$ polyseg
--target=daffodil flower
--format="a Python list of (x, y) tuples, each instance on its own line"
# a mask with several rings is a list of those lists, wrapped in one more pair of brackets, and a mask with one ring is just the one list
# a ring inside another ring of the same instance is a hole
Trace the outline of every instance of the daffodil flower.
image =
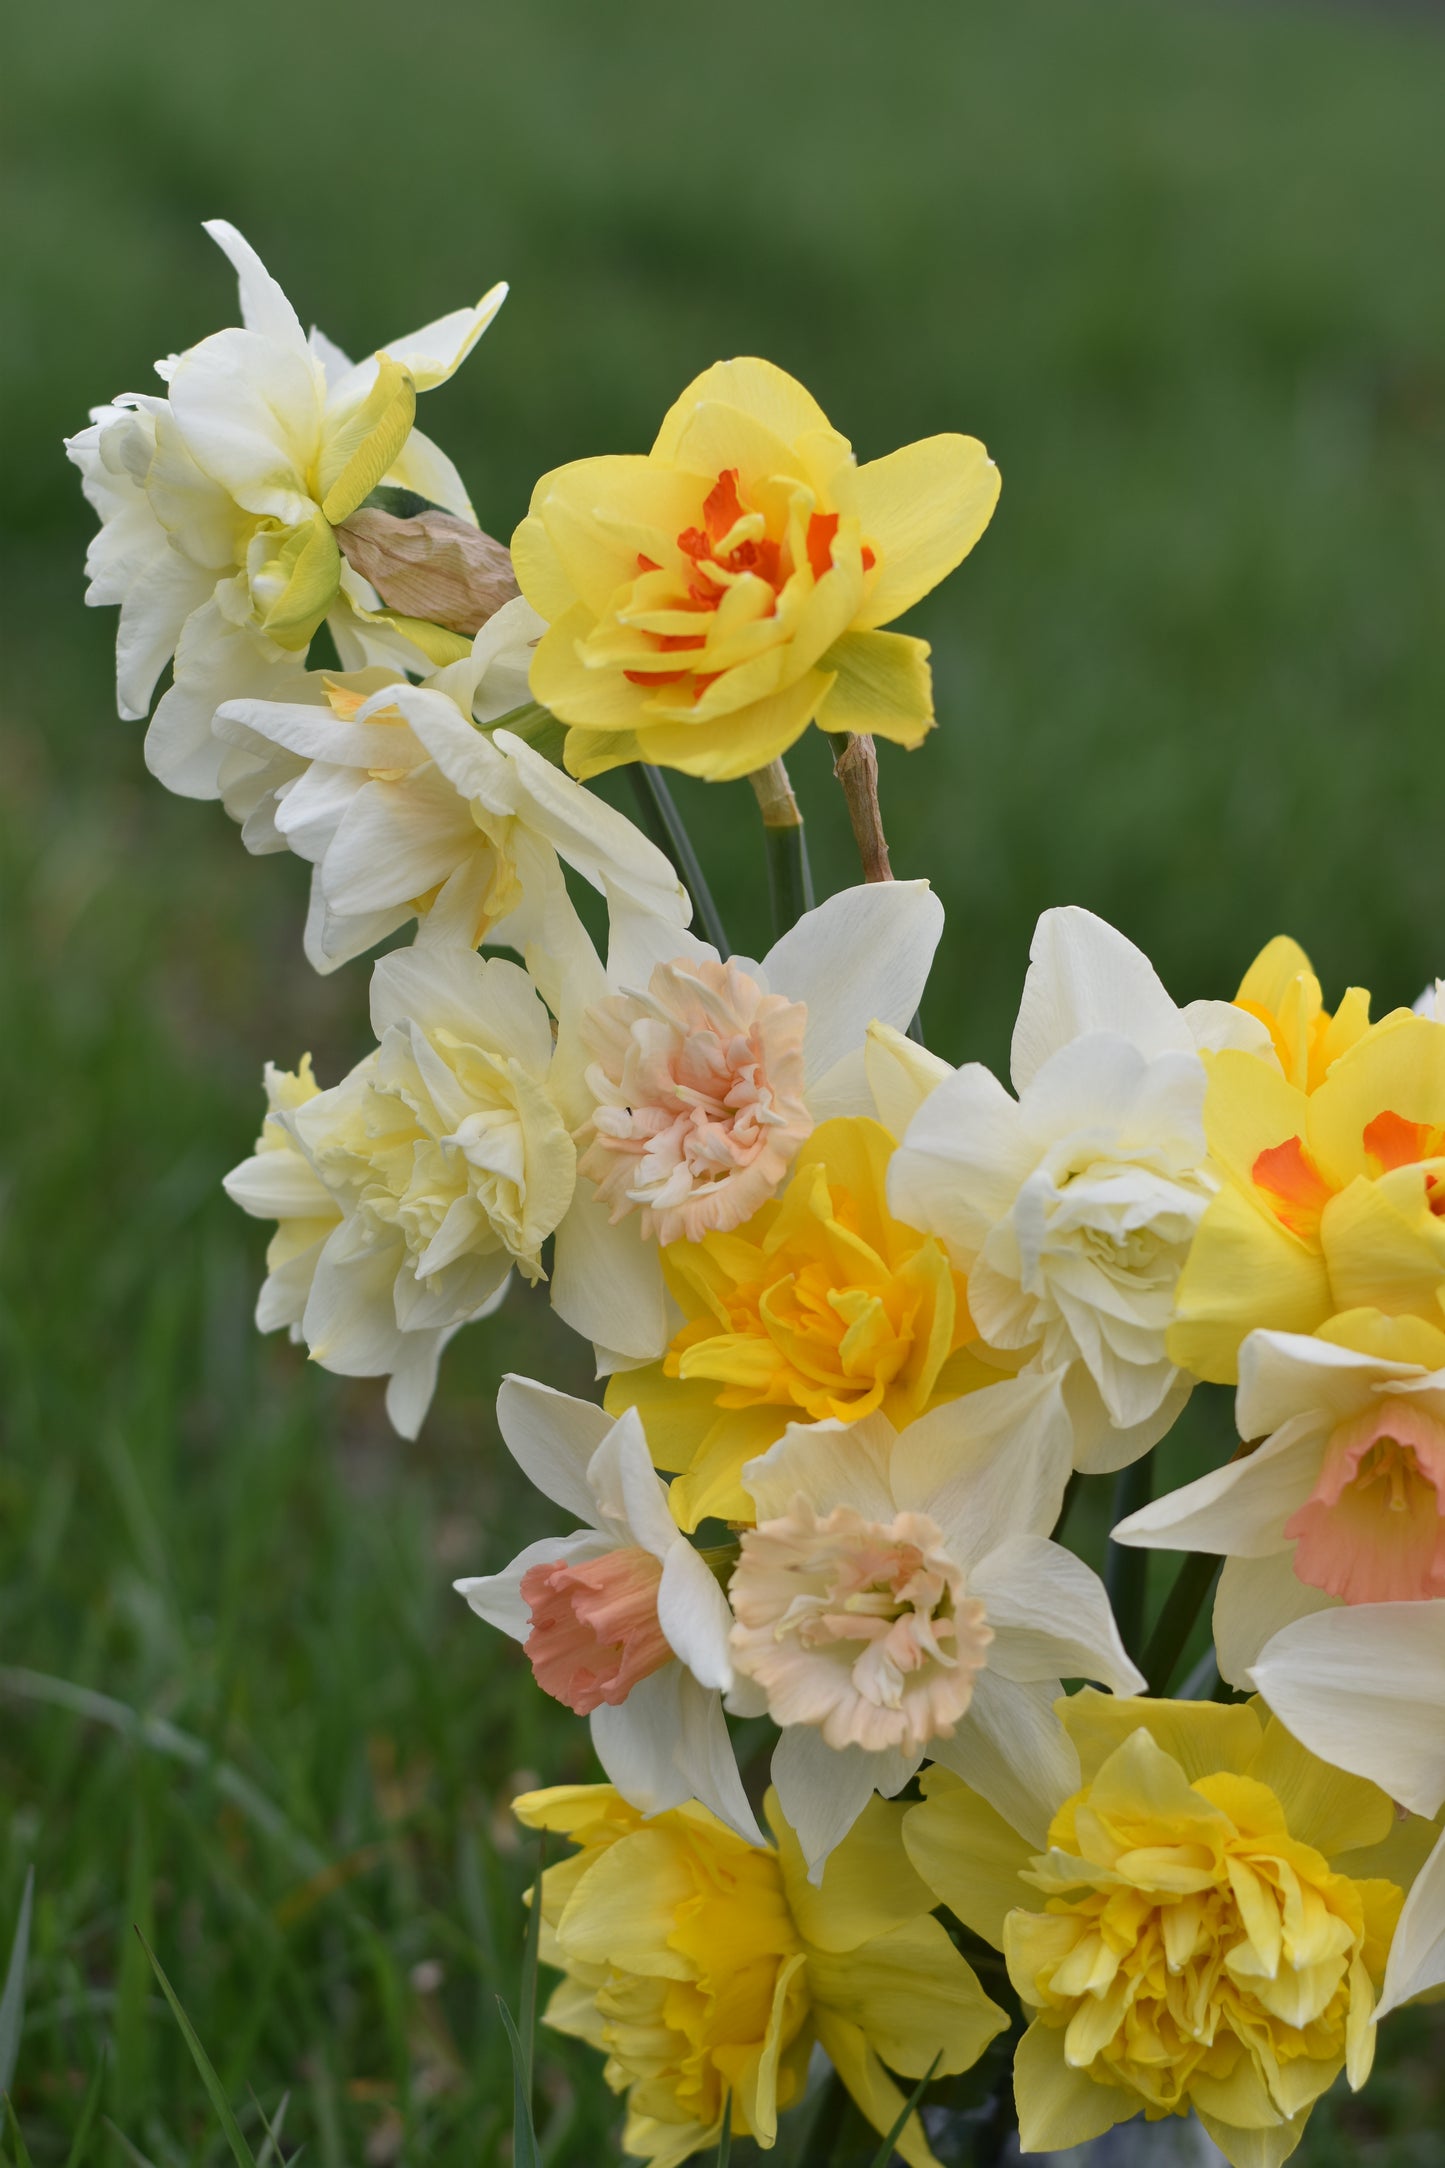
[(813, 720), (829, 732), (871, 733), (916, 746), (934, 723), (927, 643), (883, 630), (959, 564), (986, 528), (999, 492), (998, 471), (976, 439), (940, 434), (862, 466), (802, 385), (768, 362), (747, 358), (717, 363), (690, 385), (670, 410), (648, 455), (588, 458), (542, 476), (511, 546), (520, 589), (550, 625), (532, 670), (534, 696), (571, 727), (564, 758), (580, 778), (639, 758), (719, 781), (759, 769), (784, 752)]
[(1074, 1554), (1050, 1540), (1071, 1468), (1071, 1430), (1057, 1378), (1036, 1376), (1001, 1381), (942, 1405), (898, 1433), (885, 1418), (790, 1426), (781, 1440), (742, 1471), (758, 1524), (745, 1532), (730, 1583), (733, 1664), (783, 1730), (772, 1764), (773, 1781), (814, 1876), (875, 1792), (892, 1797), (916, 1774), (926, 1755), (965, 1776), (1003, 1812), (1071, 1776), (1071, 1748), (1053, 1712), (1062, 1676), (1084, 1676), (1131, 1694), (1145, 1683), (1122, 1646), (1102, 1583)]
[(406, 626), (387, 622), (373, 589), (345, 563), (333, 532), (381, 483), (411, 489), (469, 521), (475, 517), (453, 464), (414, 427), (416, 395), (450, 378), (496, 314), (508, 289), (495, 285), (474, 308), (455, 311), (355, 365), (316, 330), (308, 338), (283, 291), (236, 229), (219, 219), (206, 226), (239, 275), (242, 326), (219, 331), (158, 367), (167, 395), (126, 395), (93, 412), (92, 424), (66, 444), (103, 527), (91, 547), (89, 603), (121, 605), (117, 660), (118, 705), (124, 717), (145, 716), (159, 673), (174, 655), (174, 681), (157, 708), (147, 737), (146, 762), (162, 782), (186, 796), (215, 797), (221, 749), (211, 738), (211, 717), (226, 697), (288, 697), (287, 659), (301, 656), (323, 621), (329, 624), (345, 667), (386, 660), (405, 668), (430, 666)]
[(614, 1421), (601, 1409), (533, 1381), (509, 1376), (497, 1397), (497, 1424), (512, 1456), (537, 1489), (584, 1525), (576, 1534), (533, 1542), (498, 1574), (459, 1580), (454, 1585), (478, 1615), (523, 1644), (541, 1689), (590, 1720), (593, 1743), (605, 1772), (628, 1803), (650, 1816), (697, 1799), (749, 1843), (762, 1839), (742, 1787), (722, 1711), (722, 1694), (732, 1687), (728, 1604), (707, 1562), (677, 1530), (635, 1413)]

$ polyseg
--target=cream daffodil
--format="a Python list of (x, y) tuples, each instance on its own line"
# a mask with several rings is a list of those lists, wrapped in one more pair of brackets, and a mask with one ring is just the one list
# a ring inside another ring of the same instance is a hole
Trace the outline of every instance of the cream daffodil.
[(1214, 1632), (1220, 1672), (1241, 1687), (1266, 1641), (1290, 1620), (1336, 1602), (1354, 1605), (1445, 1596), (1445, 1332), (1413, 1318), (1393, 1319), (1362, 1311), (1333, 1321), (1319, 1338), (1256, 1331), (1242, 1347), (1236, 1422), (1253, 1449), (1119, 1523), (1112, 1540), (1128, 1545), (1222, 1553), (1227, 1559), (1215, 1601)]
[[(512, 1803), (523, 1824), (564, 1834), (579, 1850), (541, 1875), (541, 1959), (566, 1975), (548, 2003), (545, 2022), (606, 2052), (606, 2081), (628, 2103), (623, 2148), (653, 2168), (672, 2168), (717, 2145), (726, 2102), (731, 2101), (731, 2130), (769, 2150), (778, 2140), (778, 2113), (802, 2099), (812, 2050), (820, 2047), (875, 2130), (889, 2132), (906, 2104), (889, 2071), (911, 2080), (968, 2070), (1008, 2022), (930, 1912), (933, 1898), (901, 1849), (902, 1807), (875, 1800), (828, 1864), (820, 1889), (809, 1884), (799, 1849), (774, 1796), (766, 1804), (775, 1844), (747, 1844), (697, 1804), (645, 1821), (609, 1786), (575, 1786), (530, 1793)], [(916, 2113), (893, 2142), (910, 2168), (938, 2168)]]
[(582, 778), (639, 759), (721, 781), (763, 767), (786, 750), (813, 720), (829, 732), (869, 733), (916, 746), (934, 722), (927, 643), (879, 629), (911, 607), (964, 559), (986, 527), (998, 495), (999, 473), (978, 441), (953, 434), (926, 439), (862, 467), (803, 386), (767, 361), (745, 358), (715, 364), (688, 387), (669, 412), (648, 455), (587, 458), (542, 476), (511, 546), (520, 589), (551, 626), (532, 667), (534, 696), (571, 727), (564, 758)]
[(374, 670), (347, 677), (301, 672), (286, 697), (229, 700), (217, 713), (214, 730), (223, 747), (219, 778), (222, 799), (252, 851), (289, 848), (314, 866), (305, 950), (315, 968), (327, 972), (416, 918), (421, 942), (475, 947), (485, 940), (522, 950), (566, 907), (558, 859), (564, 860), (610, 900), (650, 912), (681, 935), (691, 905), (669, 861), (624, 815), (562, 773), (511, 731), (490, 726), (525, 702), (527, 667), (540, 624), (519, 597), (499, 609), (478, 632), (467, 655), (415, 685), (391, 671)]
[(1438, 1836), (1440, 1812), (1445, 1802), (1445, 1599), (1332, 1609), (1292, 1622), (1268, 1641), (1250, 1676), (1301, 1740), (1337, 1768), (1380, 1784), (1420, 1821), (1407, 1825), (1424, 1847), (1435, 1840), (1409, 1891), (1390, 1953), (1379, 2012), (1383, 2015), (1417, 1995), (1445, 1984), (1445, 1839)]
[(157, 366), (167, 395), (126, 395), (94, 412), (91, 425), (66, 444), (103, 526), (91, 549), (89, 602), (121, 607), (117, 652), (120, 714), (144, 717), (160, 670), (175, 656), (174, 682), (156, 710), (147, 739), (147, 763), (160, 780), (185, 795), (215, 797), (220, 750), (210, 735), (215, 708), (227, 697), (286, 693), (285, 659), (303, 654), (321, 623), (328, 622), (348, 668), (382, 660), (427, 668), (426, 629), (387, 620), (372, 589), (344, 562), (334, 532), (381, 483), (410, 488), (467, 520), (475, 518), (455, 468), (414, 426), (416, 395), (446, 380), (466, 357), (505, 299), (505, 285), (355, 365), (318, 332), (308, 338), (283, 291), (235, 228), (218, 219), (205, 227), (238, 272), (242, 321)]
[(1399, 1842), (1391, 1799), (1373, 1783), (1345, 1778), (1315, 1758), (1261, 1706), (1109, 1698), (1086, 1690), (1058, 1704), (1079, 1771), (1067, 1794), (1041, 1794), (1029, 1823), (1007, 1818), (945, 1768), (924, 1775), (925, 1801), (906, 1813), (903, 1838), (917, 1870), (967, 1927), (1004, 1952), (1012, 1982), (1032, 2020), (1014, 2058), (1022, 2152), (1079, 2147), (1141, 2111), (1151, 2120), (1194, 2112), (1234, 2168), (1277, 2168), (1297, 2147), (1312, 2107), (1342, 2070), (1357, 2090), (1372, 2067), (1378, 1995), (1405, 1886), (1419, 1866), (1419, 1842)]
[(559, 961), (560, 1027), (551, 1087), (578, 1145), (581, 1181), (558, 1235), (552, 1296), (559, 1315), (596, 1345), (604, 1368), (658, 1359), (670, 1338), (662, 1257), (670, 1248), (739, 1229), (776, 1194), (818, 1122), (855, 1105), (876, 1112), (874, 1090), (907, 1096), (913, 1067), (932, 1060), (908, 1042), (901, 1061), (894, 1048), (921, 997), (942, 928), (942, 909), (925, 881), (849, 888), (808, 912), (760, 960), (727, 959), (667, 918), (614, 901), (605, 969), (573, 913), (560, 916), (547, 946)]
[[(455, 1330), (495, 1308), (514, 1266), (534, 1281), (543, 1276), (541, 1249), (570, 1204), (575, 1181), (576, 1151), (546, 1087), (553, 1040), (547, 1011), (523, 969), (457, 949), (431, 948), (388, 954), (373, 972), (371, 1014), (378, 1045), (339, 1086), (304, 1097), (294, 1090), (275, 1099), (260, 1150), (225, 1178), (228, 1194), (251, 1215), (279, 1219), (286, 1283), (264, 1289), (257, 1323), (286, 1322), (298, 1330), (314, 1361), (345, 1376), (388, 1376), (387, 1413), (400, 1434), (414, 1438), (431, 1399), (441, 1350)], [(341, 1216), (322, 1242), (306, 1239), (317, 1224), (322, 1191)]]
[(1133, 1461), (1168, 1431), (1192, 1388), (1165, 1350), (1178, 1281), (1197, 1227), (1219, 1183), (1208, 1162), (1202, 1118), (1206, 1082), (1200, 1047), (1241, 1046), (1238, 1061), (1255, 1061), (1269, 1047), (1264, 1025), (1232, 1004), (1208, 1001), (1177, 1009), (1141, 951), (1093, 914), (1073, 908), (1047, 911), (1038, 922), (1012, 1045), (1013, 1098), (980, 1063), (966, 1064), (939, 1085), (914, 1118), (888, 1172), (889, 1205), (898, 1217), (941, 1239), (955, 1268), (968, 1275), (969, 1305), (980, 1339), (1018, 1361), (1061, 1373), (1076, 1434), (1076, 1465), (1093, 1473)]
[(614, 1421), (603, 1410), (530, 1380), (509, 1376), (497, 1397), (497, 1424), (513, 1457), (535, 1486), (584, 1525), (576, 1534), (533, 1542), (498, 1574), (459, 1580), (453, 1585), (479, 1615), (523, 1644), (541, 1689), (590, 1720), (593, 1744), (604, 1769), (624, 1799), (649, 1817), (696, 1799), (748, 1842), (763, 1841), (740, 1781), (722, 1710), (722, 1693), (732, 1686), (728, 1604), (707, 1562), (678, 1531), (635, 1412)]
[(1025, 1811), (1029, 1797), (1072, 1779), (1071, 1750), (1053, 1712), (1062, 1676), (1085, 1676), (1130, 1694), (1145, 1683), (1122, 1646), (1102, 1583), (1073, 1553), (1050, 1541), (1071, 1469), (1071, 1429), (1057, 1378), (1037, 1375), (995, 1383), (937, 1408), (899, 1432), (880, 1414), (857, 1424), (792, 1425), (766, 1454), (748, 1463), (741, 1478), (756, 1513), (730, 1580), (733, 1664), (783, 1730), (772, 1764), (773, 1783), (814, 1878), (876, 1790), (892, 1797), (916, 1774), (926, 1754), (961, 1773), (1002, 1812)]

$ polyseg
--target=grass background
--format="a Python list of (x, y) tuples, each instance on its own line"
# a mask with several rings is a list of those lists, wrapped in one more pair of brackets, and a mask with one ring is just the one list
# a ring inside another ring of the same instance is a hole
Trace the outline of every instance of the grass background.
[[(35, 2168), (64, 2160), (89, 2074), (108, 2049), (103, 2164), (218, 2162), (223, 2144), (130, 1925), (150, 1936), (254, 2134), (289, 2091), (286, 2133), (319, 2168), (470, 2168), (506, 2158), (510, 2079), (493, 1994), (514, 1989), (526, 1868), (504, 1810), (516, 1787), (588, 1775), (585, 1738), (448, 1590), (453, 1574), (491, 1569), (549, 1524), (502, 1461), (489, 1409), (503, 1366), (587, 1390), (577, 1353), (535, 1300), (457, 1342), (421, 1444), (390, 1438), (375, 1388), (320, 1376), (249, 1326), (264, 1239), (218, 1192), (257, 1127), (259, 1063), (311, 1049), (328, 1077), (364, 1045), (364, 967), (318, 982), (301, 960), (302, 867), (247, 859), (219, 810), (169, 800), (143, 773), (140, 730), (113, 717), (112, 616), (80, 607), (88, 520), (58, 442), (99, 401), (232, 316), (231, 278), (197, 221), (224, 213), (251, 237), (307, 317), (359, 352), (509, 276), (514, 296), (461, 377), (426, 403), (492, 531), (507, 535), (539, 470), (587, 451), (643, 447), (674, 392), (719, 353), (761, 351), (800, 374), (865, 457), (939, 428), (983, 435), (1005, 474), (1001, 510), (975, 557), (915, 618), (934, 643), (940, 730), (916, 757), (884, 754), (883, 791), (897, 870), (934, 879), (950, 919), (925, 1018), (941, 1052), (1002, 1060), (1034, 915), (1052, 901), (1086, 902), (1145, 943), (1177, 996), (1228, 992), (1263, 939), (1286, 927), (1309, 945), (1331, 995), (1353, 978), (1392, 1004), (1445, 966), (1439, 774), (1445, 684), (1445, 285), (1439, 276), (1445, 38), (1429, 19), (1192, 0), (918, 0), (886, 12), (854, 0), (728, 5), (254, 0), (243, 10), (59, 0), (9, 20), (0, 122), (5, 665), (0, 693), (0, 1242), (0, 1666), (0, 1949), (33, 1859), (39, 1896), (16, 2098)], [(1445, 2098), (1438, 2013), (1393, 2020), (1369, 2094), (1315, 2116), (1302, 2161), (1435, 2162)], [(738, 945), (764, 939), (763, 870), (746, 791), (680, 790)], [(544, 2053), (548, 2159), (611, 2159), (617, 2118), (589, 2056)], [(817, 743), (795, 760), (823, 888), (853, 878), (843, 813)], [(1225, 1413), (1200, 1404), (1186, 1460)]]

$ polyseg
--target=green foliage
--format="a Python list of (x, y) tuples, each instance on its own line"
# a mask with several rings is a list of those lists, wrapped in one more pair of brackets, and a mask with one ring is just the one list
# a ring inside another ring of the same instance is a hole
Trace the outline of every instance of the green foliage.
[[(1434, 789), (1445, 688), (1445, 286), (1433, 272), (1445, 170), (1445, 47), (1432, 24), (1371, 11), (1106, 0), (923, 1), (886, 22), (861, 0), (695, 10), (414, 1), (403, 26), (385, 0), (255, 0), (244, 10), (58, 0), (6, 23), (4, 403), (6, 674), (0, 709), (1, 1341), (5, 1435), (0, 1461), (0, 1922), (18, 1920), (27, 1865), (39, 1870), (14, 2100), (35, 2168), (220, 2168), (233, 2156), (131, 1925), (159, 1944), (226, 2096), (254, 2152), (289, 2091), (285, 2149), (319, 2168), (490, 2168), (512, 2143), (513, 2065), (494, 1999), (517, 1982), (528, 1866), (505, 1808), (517, 1788), (595, 1775), (585, 1734), (448, 1588), (557, 1525), (500, 1453), (490, 1406), (504, 1366), (588, 1392), (583, 1353), (535, 1296), (456, 1341), (422, 1442), (390, 1437), (375, 1386), (327, 1378), (249, 1324), (265, 1240), (218, 1193), (258, 1126), (260, 1061), (310, 1050), (328, 1081), (365, 1045), (365, 966), (319, 981), (303, 964), (304, 867), (249, 859), (218, 809), (170, 800), (143, 772), (141, 727), (113, 717), (113, 612), (80, 607), (89, 518), (57, 443), (100, 398), (152, 385), (150, 362), (224, 322), (234, 288), (198, 219), (229, 215), (330, 335), (359, 353), (512, 277), (513, 298), (455, 383), (421, 402), (493, 533), (508, 534), (541, 470), (587, 452), (641, 448), (688, 377), (721, 353), (762, 351), (802, 376), (866, 458), (940, 428), (983, 435), (1006, 478), (991, 533), (911, 626), (933, 640), (941, 728), (917, 755), (880, 754), (895, 870), (934, 879), (950, 921), (923, 1021), (939, 1052), (1003, 1062), (1033, 917), (1047, 902), (1083, 901), (1144, 942), (1176, 995), (1227, 993), (1264, 937), (1286, 927), (1312, 948), (1332, 997), (1351, 978), (1398, 1002), (1445, 966)], [(1439, 2010), (1392, 2018), (1370, 2088), (1315, 2115), (1299, 2161), (1426, 2162), (1445, 2111)], [(711, 888), (745, 954), (769, 943), (766, 868), (750, 792), (671, 780)], [(537, 2092), (548, 2161), (615, 2159), (621, 2117), (590, 2049), (543, 2033)], [(817, 734), (792, 759), (820, 894), (855, 877), (846, 815)], [(1199, 1394), (1158, 1483), (1197, 1473), (1228, 1421), (1218, 1395)], [(1100, 1561), (1109, 1486), (1084, 1485), (1070, 1535)], [(1152, 1561), (1146, 1628), (1172, 1575)], [(99, 2116), (87, 2094), (110, 2047)]]

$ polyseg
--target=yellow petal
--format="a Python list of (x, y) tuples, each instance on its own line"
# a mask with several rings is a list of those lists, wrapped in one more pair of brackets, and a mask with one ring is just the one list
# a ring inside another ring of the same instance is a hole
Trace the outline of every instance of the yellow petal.
[(1085, 1783), (1090, 1782), (1113, 1752), (1135, 1731), (1146, 1726), (1158, 1747), (1179, 1763), (1189, 1781), (1222, 1770), (1247, 1771), (1263, 1742), (1263, 1724), (1252, 1706), (1117, 1696), (1086, 1688), (1054, 1705), (1078, 1752)]
[(818, 716), (819, 726), (832, 733), (872, 734), (915, 748), (935, 723), (928, 643), (908, 636), (876, 631), (846, 631), (823, 656), (823, 667), (836, 675)]
[(1095, 2082), (1085, 2071), (1073, 2069), (1064, 2058), (1065, 2030), (1035, 2020), (1025, 2033), (1015, 2053), (1014, 2082), (1021, 2151), (1063, 2151), (1089, 2142), (1138, 2111), (1138, 2096), (1127, 2090)]
[(906, 1811), (902, 1837), (911, 1862), (935, 1895), (970, 1929), (996, 1948), (1003, 1947), (1003, 1923), (1010, 1909), (1036, 1901), (1036, 1893), (1019, 1879), (1035, 1848), (984, 1800), (948, 1772), (934, 1766), (923, 1777), (924, 1800)]
[(1355, 1176), (1375, 1173), (1364, 1142), (1364, 1131), (1376, 1116), (1387, 1110), (1407, 1121), (1433, 1125), (1445, 1121), (1445, 1025), (1400, 1011), (1384, 1018), (1338, 1060), (1309, 1102), (1308, 1140), (1317, 1163), (1334, 1186), (1342, 1187)]
[(1279, 2168), (1295, 2152), (1303, 2137), (1308, 2118), (1308, 2113), (1266, 2129), (1244, 2129), (1231, 2125), (1200, 2108), (1198, 2120), (1233, 2168)]
[(1261, 1750), (1249, 1769), (1250, 1777), (1270, 1787), (1280, 1802), (1291, 1834), (1331, 1858), (1338, 1853), (1382, 1844), (1396, 1823), (1393, 1803), (1385, 1792), (1368, 1780), (1336, 1770), (1314, 1756), (1271, 1714), (1266, 1726)]
[(1371, 1308), (1394, 1314), (1407, 1313), (1433, 1324), (1440, 1319), (1439, 1289), (1445, 1280), (1445, 1223), (1432, 1212), (1424, 1172), (1418, 1167), (1406, 1166), (1391, 1171), (1375, 1182), (1357, 1179), (1327, 1205), (1321, 1221), (1321, 1240), (1334, 1298), (1333, 1307), (1343, 1310)]
[(819, 405), (798, 381), (770, 362), (749, 356), (716, 363), (692, 381), (667, 412), (651, 451), (654, 459), (673, 460), (683, 433), (697, 407), (705, 401), (724, 402), (761, 423), (787, 443), (805, 433), (830, 430), (830, 424)]
[(283, 590), (269, 608), (261, 624), (269, 637), (288, 650), (297, 651), (306, 647), (335, 599), (339, 583), (341, 556), (332, 530), (318, 509), (309, 526), (299, 527), (286, 536), (272, 564), (286, 578)]
[(1281, 934), (1268, 942), (1248, 968), (1234, 997), (1236, 1002), (1275, 1011), (1279, 1009), (1297, 978), (1313, 981), (1316, 1007), (1321, 1003), (1320, 989), (1308, 956), (1298, 942)]
[(1237, 1382), (1239, 1345), (1249, 1332), (1260, 1327), (1299, 1333), (1312, 1333), (1337, 1307), (1324, 1260), (1238, 1189), (1226, 1187), (1212, 1199), (1197, 1229), (1176, 1292), (1176, 1317), (1165, 1342), (1171, 1360), (1194, 1376), (1214, 1382)]
[(957, 434), (944, 434), (913, 443), (858, 468), (850, 489), (839, 483), (839, 503), (859, 515), (865, 540), (874, 543), (879, 558), (877, 578), (857, 623), (867, 629), (890, 623), (931, 590), (970, 553), (992, 517), (1001, 486), (1000, 472), (979, 441)]
[(1376, 1309), (1367, 1307), (1341, 1311), (1317, 1329), (1316, 1338), (1391, 1362), (1415, 1364), (1428, 1372), (1445, 1368), (1445, 1330), (1414, 1316), (1389, 1316)]
[(834, 680), (822, 669), (810, 671), (777, 694), (704, 724), (650, 723), (644, 713), (634, 724), (641, 759), (713, 781), (733, 780), (754, 772), (784, 754), (796, 741), (820, 708)]
[(809, 1882), (806, 1863), (795, 1835), (783, 1817), (776, 1793), (769, 1789), (764, 1810), (776, 1840), (790, 1909), (801, 1936), (821, 1950), (836, 1953), (852, 1951), (864, 1942), (931, 1911), (933, 1896), (908, 1859), (901, 1836), (906, 1807), (873, 1795), (844, 1840), (828, 1856), (820, 1886)]
[(365, 399), (339, 424), (330, 430), (321, 448), (319, 483), (323, 513), (332, 525), (342, 524), (393, 467), (410, 435), (415, 418), (416, 389), (409, 372), (383, 353), (377, 356), (378, 373)]
[(938, 2074), (952, 2075), (972, 2067), (991, 2040), (1008, 2027), (1007, 2015), (988, 1996), (938, 1921), (925, 1916), (877, 1937), (846, 1954), (809, 1951), (808, 1978), (814, 2005), (857, 2026), (871, 2047), (890, 2068), (911, 2079), (922, 2077), (938, 2055)]
[[(905, 2103), (905, 2096), (890, 2080), (859, 2026), (820, 2008), (814, 2015), (818, 2040), (852, 2098), (879, 2134), (888, 2132)], [(928, 2145), (919, 2117), (914, 2113), (895, 2142), (895, 2149), (912, 2168), (940, 2168), (936, 2157)]]

